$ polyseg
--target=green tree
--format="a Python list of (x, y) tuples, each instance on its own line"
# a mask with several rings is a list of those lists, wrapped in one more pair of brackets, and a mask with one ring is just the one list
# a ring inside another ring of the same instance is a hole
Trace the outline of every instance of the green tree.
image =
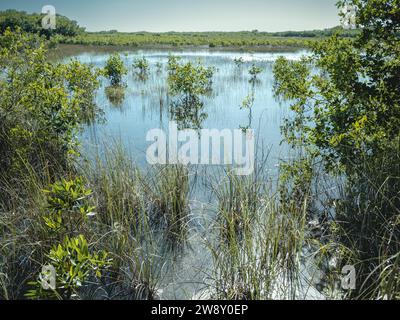
[(76, 36), (84, 32), (84, 28), (81, 28), (76, 21), (71, 20), (64, 16), (57, 14), (56, 19), (56, 30), (44, 29), (42, 27), (42, 21), (43, 15), (35, 13), (29, 14), (23, 11), (9, 10), (5, 11), (0, 11), (0, 33), (4, 33), (8, 29), (14, 31), (18, 29), (30, 33), (35, 33), (49, 37), (56, 35), (71, 37)]
[(178, 59), (174, 57), (170, 57), (168, 65), (169, 72), (168, 77), (168, 81), (170, 92), (171, 94), (176, 95), (182, 94), (186, 96), (193, 96), (204, 95), (209, 91), (212, 84), (212, 78), (215, 71), (214, 68), (206, 68), (200, 62), (196, 65), (190, 62), (184, 64), (180, 64)]
[(39, 173), (45, 167), (55, 175), (59, 174), (60, 166), (65, 168), (71, 155), (75, 155), (77, 151), (75, 136), (80, 127), (86, 120), (85, 114), (94, 110), (94, 93), (98, 86), (97, 77), (97, 71), (88, 66), (84, 66), (76, 61), (66, 65), (50, 63), (46, 57), (45, 43), (37, 36), (24, 33), (20, 30), (14, 32), (7, 30), (0, 38), (1, 47), (0, 54), (0, 126), (0, 149), (2, 156), (0, 160), (0, 174), (1, 178), (13, 177), (12, 181), (17, 182), (22, 170), (29, 166)]
[(276, 79), (275, 92), (280, 96), (291, 101), (291, 108), (294, 113), (293, 118), (287, 120), (284, 129), (285, 137), (294, 147), (306, 150), (314, 157), (323, 159), (327, 169), (336, 174), (344, 173), (346, 177), (346, 188), (336, 207), (337, 218), (342, 226), (341, 241), (356, 251), (358, 266), (359, 284), (356, 293), (360, 297), (393, 297), (400, 292), (400, 282), (396, 274), (399, 270), (400, 234), (399, 224), (400, 200), (398, 195), (400, 170), (400, 86), (400, 0), (350, 0), (337, 2), (339, 7), (349, 5), (356, 8), (356, 24), (360, 30), (355, 39), (344, 38), (337, 34), (328, 39), (314, 44), (311, 56), (298, 61), (291, 61), (281, 58), (275, 64), (274, 71)]

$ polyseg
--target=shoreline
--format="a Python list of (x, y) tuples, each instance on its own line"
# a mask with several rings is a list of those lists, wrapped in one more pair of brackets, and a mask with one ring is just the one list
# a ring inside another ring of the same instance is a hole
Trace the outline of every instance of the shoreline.
[(102, 45), (80, 44), (67, 44), (59, 43), (56, 47), (49, 50), (50, 57), (64, 56), (65, 57), (72, 56), (80, 53), (95, 52), (101, 52), (110, 53), (115, 52), (134, 51), (147, 50), (151, 51), (164, 50), (168, 50), (173, 52), (186, 51), (198, 51), (200, 50), (212, 52), (228, 52), (249, 53), (253, 52), (266, 53), (293, 53), (303, 51), (308, 49), (307, 47), (289, 46), (278, 46), (274, 45), (258, 46), (218, 46), (212, 47), (205, 45), (187, 45), (183, 46), (163, 45), (145, 45), (137, 46), (123, 45), (125, 46), (117, 45)]

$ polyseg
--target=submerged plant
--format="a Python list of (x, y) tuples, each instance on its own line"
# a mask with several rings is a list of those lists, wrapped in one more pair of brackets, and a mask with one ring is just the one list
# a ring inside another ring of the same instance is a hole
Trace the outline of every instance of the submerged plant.
[(125, 99), (126, 90), (126, 86), (117, 85), (119, 86), (109, 86), (105, 88), (105, 93), (107, 98), (112, 105), (116, 107), (121, 107)]
[(234, 62), (237, 68), (241, 68), (244, 63), (244, 59), (241, 57), (237, 58), (234, 58)]
[(146, 58), (144, 57), (134, 60), (133, 67), (135, 71), (135, 72), (139, 79), (143, 80), (147, 79), (149, 71), (149, 64)]
[(257, 82), (258, 78), (257, 78), (259, 74), (263, 72), (263, 69), (259, 67), (254, 64), (250, 67), (249, 74), (251, 77), (249, 81), (249, 82), (254, 84), (255, 83)]

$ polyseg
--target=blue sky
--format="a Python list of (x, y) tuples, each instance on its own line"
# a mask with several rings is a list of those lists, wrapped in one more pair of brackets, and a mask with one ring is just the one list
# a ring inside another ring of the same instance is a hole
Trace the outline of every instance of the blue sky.
[(76, 20), (89, 31), (95, 31), (116, 29), (123, 32), (136, 31), (230, 31), (251, 30), (256, 29), (264, 31), (306, 30), (327, 28), (339, 25), (338, 11), (335, 5), (336, 0), (185, 0), (65, 0), (0, 0), (0, 10), (14, 9), (40, 13), (43, 5), (53, 5), (59, 13)]

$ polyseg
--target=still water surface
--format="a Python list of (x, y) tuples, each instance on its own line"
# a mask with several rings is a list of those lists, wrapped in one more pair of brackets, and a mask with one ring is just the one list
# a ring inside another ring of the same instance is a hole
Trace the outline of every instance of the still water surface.
[[(213, 52), (205, 51), (193, 51), (173, 52), (172, 54), (181, 57), (183, 62), (189, 61), (196, 62), (200, 60), (205, 66), (214, 66), (216, 70), (213, 80), (213, 93), (201, 99), (204, 104), (202, 111), (203, 116), (194, 123), (191, 118), (183, 119), (185, 124), (206, 129), (235, 129), (249, 127), (255, 131), (258, 151), (269, 152), (265, 168), (271, 178), (276, 177), (279, 160), (287, 158), (289, 154), (287, 146), (281, 144), (282, 137), (280, 129), (284, 119), (290, 115), (288, 104), (277, 100), (273, 94), (273, 63), (280, 55), (292, 60), (297, 60), (307, 53), (303, 51), (295, 53), (259, 53)], [(84, 154), (88, 156), (95, 150), (100, 152), (103, 147), (118, 141), (135, 160), (138, 166), (144, 168), (149, 166), (146, 161), (146, 150), (151, 143), (146, 141), (147, 131), (157, 128), (167, 131), (172, 116), (168, 110), (172, 99), (168, 95), (167, 72), (168, 51), (134, 51), (120, 54), (130, 72), (124, 79), (127, 85), (124, 98), (119, 101), (110, 101), (105, 91), (110, 82), (104, 78), (96, 98), (97, 104), (104, 112), (105, 121), (87, 126), (80, 137)], [(169, 270), (162, 281), (162, 298), (189, 298), (201, 292), (204, 280), (209, 272), (211, 260), (203, 244), (203, 238), (207, 233), (207, 223), (203, 221), (205, 213), (204, 207), (212, 198), (204, 188), (199, 188), (191, 197), (192, 214), (198, 218), (193, 219), (193, 232), (189, 248), (178, 257), (174, 257), (169, 264)], [(252, 89), (248, 69), (255, 64), (263, 69), (255, 88), (255, 100), (251, 110), (241, 108), (243, 100), (248, 96)], [(139, 79), (133, 74), (132, 66), (134, 59), (144, 57), (150, 62), (150, 76), (145, 82)], [(73, 57), (84, 63), (91, 64), (97, 67), (104, 67), (109, 55), (104, 53), (88, 52)], [(243, 57), (244, 63), (239, 69), (234, 62), (234, 58)], [(70, 57), (63, 59), (69, 61)]]

